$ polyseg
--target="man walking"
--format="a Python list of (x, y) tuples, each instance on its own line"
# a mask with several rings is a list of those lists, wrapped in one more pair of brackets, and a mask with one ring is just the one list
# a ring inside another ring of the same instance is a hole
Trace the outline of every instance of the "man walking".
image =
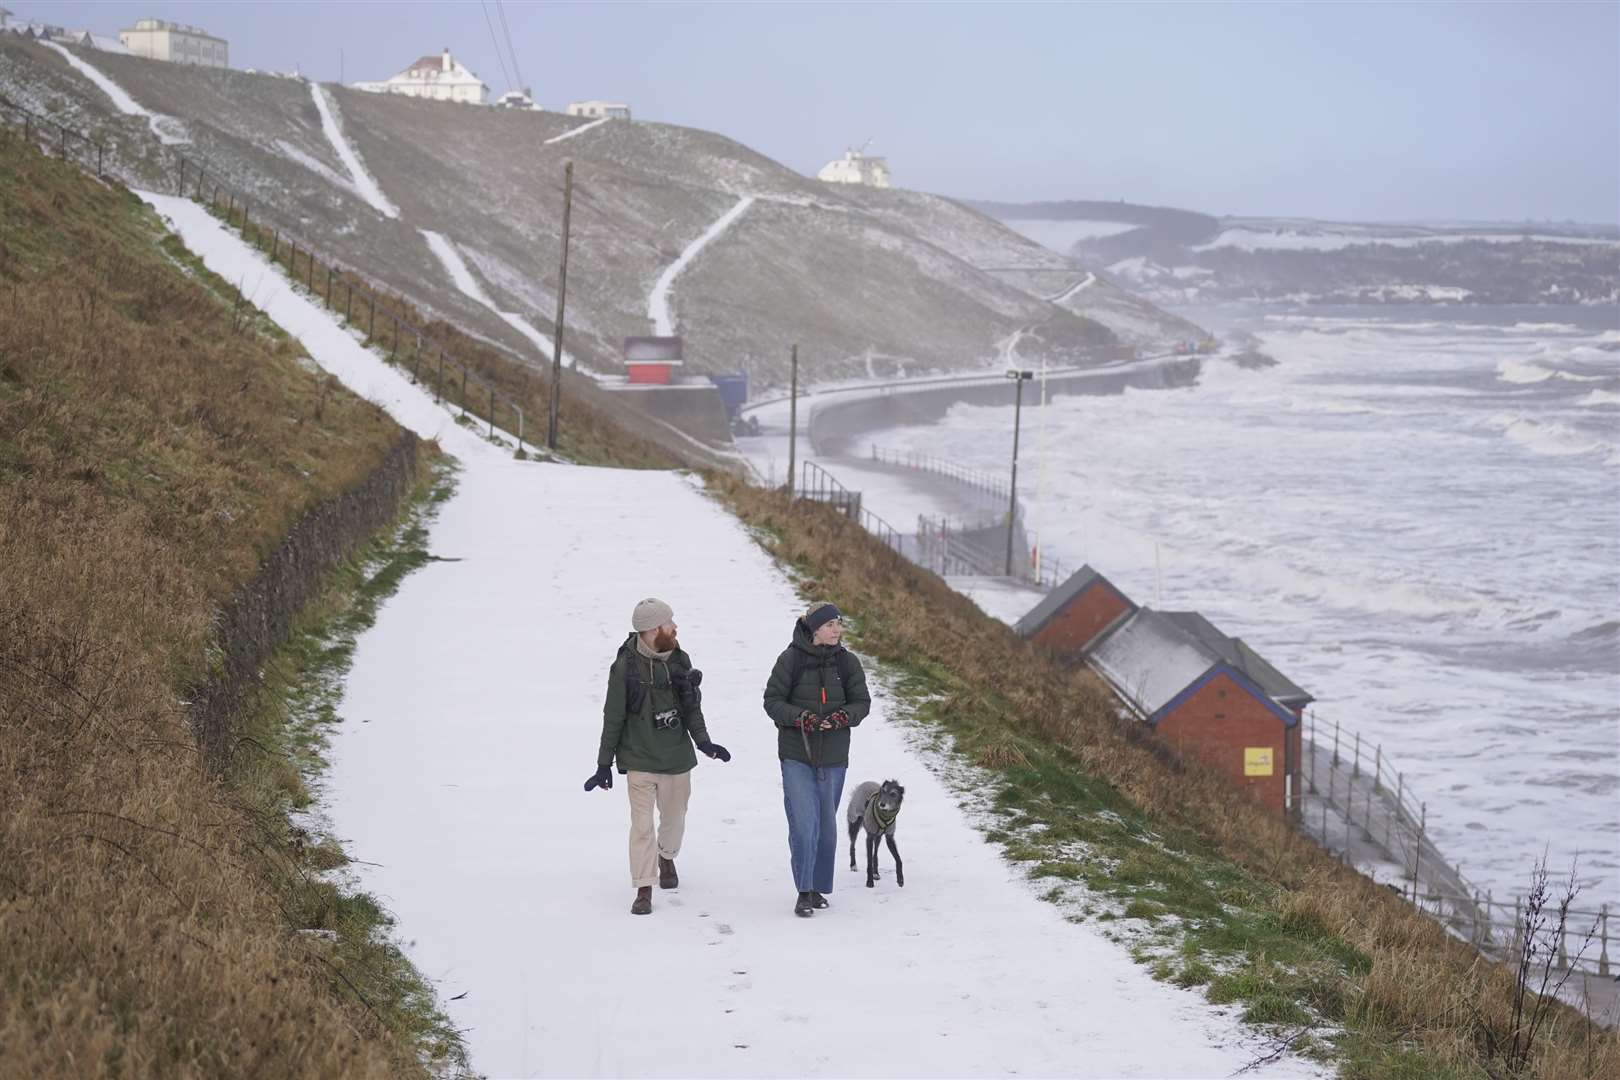
[(778, 747), (788, 825), (791, 867), (798, 893), (793, 912), (804, 918), (830, 905), (824, 895), (832, 890), (839, 837), (837, 814), (849, 758), (850, 730), (867, 717), (871, 704), (863, 668), (857, 658), (841, 645), (842, 621), (838, 607), (819, 601), (795, 622), (791, 644), (780, 654), (764, 690), (763, 705), (779, 731)]
[(630, 871), (637, 893), (630, 912), (639, 916), (652, 913), (652, 884), (668, 890), (679, 886), (674, 860), (680, 851), (690, 790), (690, 773), (696, 763), (693, 746), (710, 758), (728, 762), (731, 756), (725, 748), (710, 741), (701, 707), (701, 672), (693, 668), (689, 657), (679, 646), (671, 606), (651, 597), (637, 604), (632, 615), (632, 629), (610, 669), (596, 773), (585, 782), (584, 790), (613, 787), (612, 769), (616, 757), (619, 772), (626, 775), (631, 814), (629, 841)]

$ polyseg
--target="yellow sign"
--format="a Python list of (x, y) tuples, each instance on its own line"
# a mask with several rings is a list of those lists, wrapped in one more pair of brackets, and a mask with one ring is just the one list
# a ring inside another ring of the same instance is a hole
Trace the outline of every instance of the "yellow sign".
[(1244, 776), (1273, 776), (1273, 750), (1269, 747), (1256, 748), (1250, 746), (1244, 750)]

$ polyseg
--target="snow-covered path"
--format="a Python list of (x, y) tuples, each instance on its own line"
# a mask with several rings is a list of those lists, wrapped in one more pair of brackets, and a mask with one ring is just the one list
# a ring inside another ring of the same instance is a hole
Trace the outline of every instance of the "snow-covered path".
[(310, 81), (311, 94), (321, 119), (323, 133), (348, 172), (353, 188), (369, 204), (387, 218), (399, 218), (399, 209), (382, 191), (380, 186), (366, 169), (355, 150), (342, 131), (325, 90), (318, 82)]
[(119, 112), (146, 118), (149, 128), (162, 145), (187, 145), (191, 141), (182, 123), (174, 117), (155, 113), (137, 103), (131, 95), (102, 71), (81, 59), (59, 44), (49, 41), (41, 41), (43, 45), (59, 53), (71, 67), (87, 78), (107, 95)]
[(702, 249), (730, 227), (755, 202), (755, 197), (750, 195), (742, 198), (681, 252), (680, 256), (659, 275), (649, 296), (648, 317), (653, 322), (655, 335), (668, 336), (675, 334), (674, 321), (669, 306), (669, 294), (676, 277), (683, 271)]
[(542, 145), (549, 145), (561, 142), (588, 131), (608, 121), (611, 117), (602, 117), (567, 131), (559, 135), (544, 140)]
[(1088, 288), (1096, 282), (1095, 273), (1088, 272), (1083, 279), (1071, 287), (1059, 293), (1047, 298), (1049, 302), (1060, 303)]
[[(194, 251), (299, 339), (324, 367), (463, 459), (458, 491), (441, 509), (429, 541), (438, 561), (408, 577), (359, 644), (332, 742), (325, 809), (369, 886), (390, 907), (413, 958), (439, 985), (452, 1019), (465, 1030), (476, 1069), (491, 1076), (975, 1076), (979, 1075), (1226, 1076), (1256, 1056), (1239, 1022), (1193, 994), (1159, 983), (1091, 926), (1071, 926), (984, 841), (908, 740), (876, 678), (877, 708), (856, 733), (850, 782), (896, 775), (909, 788), (901, 840), (909, 884), (859, 888), (860, 875), (841, 869), (831, 909), (805, 921), (793, 917), (774, 730), (760, 708), (760, 687), (802, 601), (741, 525), (678, 474), (518, 463), (460, 427), (196, 204), (148, 193)], [(736, 755), (729, 765), (703, 761), (696, 774), (678, 891), (657, 893), (652, 917), (630, 917), (625, 786), (586, 794), (580, 784), (593, 769), (606, 671), (635, 601), (656, 594), (673, 603), (684, 643), (702, 669), (711, 734)]]
[[(479, 283), (451, 241), (438, 232), (422, 229), (420, 233), (459, 291), (495, 314), (533, 344), (548, 361), (554, 354), (553, 343), (521, 315), (501, 310)], [(573, 359), (565, 347), (564, 366), (574, 366)]]

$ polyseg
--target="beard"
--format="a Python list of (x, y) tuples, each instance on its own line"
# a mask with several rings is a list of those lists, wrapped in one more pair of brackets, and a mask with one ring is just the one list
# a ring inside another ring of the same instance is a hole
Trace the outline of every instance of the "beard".
[(655, 635), (653, 643), (653, 651), (662, 653), (673, 651), (677, 646), (677, 633), (673, 631), (665, 631), (660, 629)]

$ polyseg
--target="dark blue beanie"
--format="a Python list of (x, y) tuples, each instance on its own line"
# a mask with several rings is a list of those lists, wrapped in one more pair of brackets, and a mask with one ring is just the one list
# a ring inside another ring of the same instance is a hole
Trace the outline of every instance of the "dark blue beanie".
[(842, 613), (835, 605), (828, 603), (817, 608), (803, 618), (807, 629), (812, 636), (824, 625), (833, 620), (842, 618)]

